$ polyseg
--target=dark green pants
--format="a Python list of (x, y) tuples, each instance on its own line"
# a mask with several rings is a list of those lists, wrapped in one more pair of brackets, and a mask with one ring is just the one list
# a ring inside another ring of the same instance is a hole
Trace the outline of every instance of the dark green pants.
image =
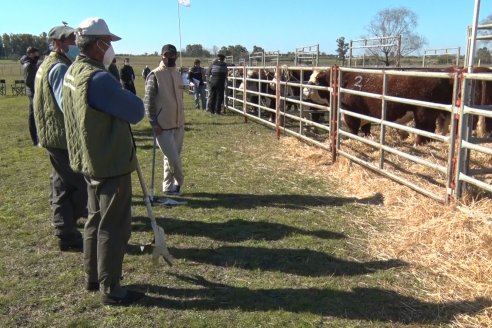
[(100, 282), (102, 293), (111, 294), (117, 294), (120, 289), (120, 280), (122, 276), (122, 265), (126, 247), (131, 234), (131, 196), (132, 192), (131, 181), (131, 174), (118, 177), (101, 179), (86, 178), (88, 186), (88, 202), (89, 216), (84, 229), (84, 265), (87, 281), (92, 282)]
[(50, 160), (53, 168), (52, 175), (50, 179), (51, 191), (51, 205), (53, 213), (53, 224), (55, 228), (55, 234), (61, 239), (69, 240), (80, 239), (81, 235), (76, 226), (77, 219), (87, 216), (87, 186), (83, 175), (75, 172), (70, 168), (68, 151), (65, 149), (47, 148)]

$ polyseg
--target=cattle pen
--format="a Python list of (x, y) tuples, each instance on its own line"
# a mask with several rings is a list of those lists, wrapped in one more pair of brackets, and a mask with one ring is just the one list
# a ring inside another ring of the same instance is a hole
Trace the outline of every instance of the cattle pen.
[[(477, 138), (472, 130), (472, 123), (478, 115), (492, 117), (485, 109), (485, 104), (474, 104), (474, 87), (491, 79), (483, 74), (465, 74), (458, 70), (439, 70), (429, 71), (402, 69), (373, 69), (341, 67), (335, 66), (330, 67), (282, 66), (230, 67), (226, 108), (245, 117), (276, 129), (276, 136), (291, 135), (325, 149), (334, 163), (339, 155), (440, 202), (448, 203), (454, 200), (461, 201), (468, 197), (490, 196), (492, 189), (490, 183), (492, 175), (492, 146), (490, 138)], [(436, 98), (416, 99), (410, 95), (405, 96), (395, 84), (402, 80), (433, 81), (446, 91), (446, 101)], [(400, 107), (408, 111), (415, 111), (417, 116), (430, 116), (424, 123), (435, 127), (435, 119), (447, 117), (449, 121), (449, 133), (437, 132), (433, 129), (419, 127), (419, 119), (411, 126), (386, 118)], [(378, 102), (379, 113), (375, 115), (365, 114), (346, 106), (343, 100), (350, 96), (365, 101), (373, 100)], [(366, 137), (349, 130), (344, 122), (349, 118), (361, 120), (370, 126), (370, 132)], [(379, 93), (364, 91), (362, 77), (371, 80), (380, 79)], [(416, 146), (411, 138), (403, 139), (400, 134), (413, 134), (430, 142)], [(325, 72), (328, 76), (324, 85), (312, 77), (320, 72)]]

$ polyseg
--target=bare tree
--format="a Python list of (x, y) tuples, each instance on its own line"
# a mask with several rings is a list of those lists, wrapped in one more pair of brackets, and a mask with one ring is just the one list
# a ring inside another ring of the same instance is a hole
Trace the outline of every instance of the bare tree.
[[(401, 41), (400, 56), (407, 55), (422, 48), (426, 43), (425, 38), (415, 33), (414, 31), (417, 25), (417, 15), (412, 11), (404, 7), (398, 8), (390, 8), (379, 11), (366, 28), (369, 34), (368, 37), (385, 37), (392, 36), (396, 37), (401, 35)], [(397, 54), (398, 49), (394, 46), (385, 46), (384, 41), (379, 48), (367, 48), (368, 54), (376, 57), (388, 66), (392, 63)]]

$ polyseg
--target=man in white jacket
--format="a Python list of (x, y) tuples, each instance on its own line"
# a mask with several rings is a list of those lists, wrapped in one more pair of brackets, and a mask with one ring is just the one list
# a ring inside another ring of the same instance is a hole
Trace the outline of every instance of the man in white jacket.
[(163, 191), (166, 195), (181, 195), (181, 190), (184, 180), (181, 157), (181, 153), (184, 137), (184, 115), (183, 92), (184, 88), (181, 76), (176, 69), (176, 65), (177, 51), (175, 45), (167, 44), (162, 47), (162, 60), (157, 68), (151, 71), (146, 80), (144, 102), (146, 113), (152, 126), (156, 140), (160, 148), (164, 155), (164, 168)]

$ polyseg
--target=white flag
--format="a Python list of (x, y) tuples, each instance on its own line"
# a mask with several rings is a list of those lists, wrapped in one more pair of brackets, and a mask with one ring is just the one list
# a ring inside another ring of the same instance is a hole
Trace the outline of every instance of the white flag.
[(186, 7), (190, 7), (191, 3), (190, 4), (191, 0), (178, 0), (179, 4), (180, 4)]

